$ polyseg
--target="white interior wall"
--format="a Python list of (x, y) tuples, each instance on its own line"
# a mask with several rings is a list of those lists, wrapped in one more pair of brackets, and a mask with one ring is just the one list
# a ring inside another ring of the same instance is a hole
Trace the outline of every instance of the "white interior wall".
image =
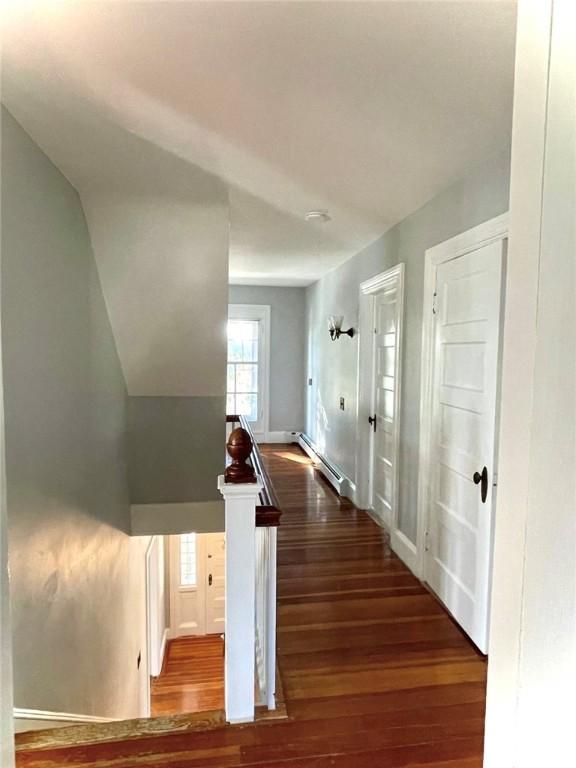
[[(0, 367), (0, 693), (0, 765), (10, 768), (14, 765), (13, 744), (13, 682), (9, 588), (8, 571), (8, 533), (6, 499), (5, 449), (4, 443), (5, 435), (3, 381), (1, 366)], [(0, 336), (0, 360), (1, 358), (1, 334)]]
[(495, 537), (495, 555), (487, 707), (485, 768), (535, 768), (573, 765), (576, 760), (573, 724), (576, 667), (576, 356), (576, 104), (576, 7), (572, 0), (523, 0), (520, 5), (516, 72), (510, 214), (510, 234), (502, 384), (499, 495)]

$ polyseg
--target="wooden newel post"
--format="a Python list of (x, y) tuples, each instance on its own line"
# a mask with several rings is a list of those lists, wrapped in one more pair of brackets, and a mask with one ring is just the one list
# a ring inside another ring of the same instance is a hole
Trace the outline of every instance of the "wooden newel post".
[(218, 486), (225, 503), (226, 560), (225, 583), (225, 707), (227, 720), (233, 723), (253, 721), (254, 717), (255, 659), (255, 531), (256, 509), (263, 483), (247, 461), (252, 451), (252, 441), (248, 432), (239, 427), (231, 433), (226, 447), (233, 461), (218, 480)]
[(253, 446), (251, 438), (248, 432), (244, 428), (240, 427), (232, 431), (227, 442), (227, 451), (232, 460), (231, 464), (226, 468), (224, 476), (226, 483), (252, 483), (256, 482), (256, 475), (252, 466), (246, 462), (252, 453)]

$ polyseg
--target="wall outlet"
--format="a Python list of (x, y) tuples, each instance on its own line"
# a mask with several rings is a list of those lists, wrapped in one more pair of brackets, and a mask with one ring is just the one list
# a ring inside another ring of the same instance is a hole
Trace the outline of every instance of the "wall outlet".
[(137, 669), (140, 669), (142, 656), (140, 651), (137, 658)]
[(340, 406), (340, 410), (344, 411), (345, 409), (345, 401), (344, 397), (340, 397), (340, 402), (339, 400)]

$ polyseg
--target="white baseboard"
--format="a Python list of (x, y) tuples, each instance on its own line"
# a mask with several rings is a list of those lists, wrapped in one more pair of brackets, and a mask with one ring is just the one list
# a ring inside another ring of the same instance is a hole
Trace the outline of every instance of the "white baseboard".
[(417, 547), (408, 538), (405, 534), (398, 530), (394, 530), (391, 535), (391, 548), (412, 572), (418, 578), (420, 578), (419, 569), (419, 560)]
[(14, 724), (16, 733), (34, 730), (39, 730), (63, 727), (75, 724), (100, 723), (107, 723), (117, 721), (119, 718), (111, 718), (41, 710), (37, 710), (22, 708), (14, 708)]
[(379, 516), (375, 512), (372, 508), (366, 508), (362, 511), (365, 511), (377, 525), (390, 534), (391, 533), (389, 525)]
[(340, 495), (349, 498), (353, 501), (356, 495), (356, 486), (343, 472), (320, 452), (317, 447), (305, 433), (300, 433), (297, 440), (299, 445), (312, 460), (317, 470), (321, 472)]

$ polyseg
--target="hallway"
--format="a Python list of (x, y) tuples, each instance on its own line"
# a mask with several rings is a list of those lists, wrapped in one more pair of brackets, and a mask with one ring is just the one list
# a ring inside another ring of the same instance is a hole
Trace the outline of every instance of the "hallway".
[(168, 641), (163, 667), (160, 675), (151, 681), (151, 717), (218, 710), (224, 708), (224, 641), (220, 635), (206, 635), (181, 637)]
[(486, 663), (435, 600), (389, 549), (387, 537), (368, 515), (338, 497), (316, 472), (297, 446), (269, 445), (261, 450), (283, 507), (278, 553), (278, 650), (289, 720), (245, 726), (217, 727), (210, 731), (159, 736), (55, 750), (19, 752), (18, 765), (51, 768), (63, 765), (108, 768), (211, 766), (282, 766), (286, 768), (361, 768), (415, 766), (434, 768), (481, 768)]

